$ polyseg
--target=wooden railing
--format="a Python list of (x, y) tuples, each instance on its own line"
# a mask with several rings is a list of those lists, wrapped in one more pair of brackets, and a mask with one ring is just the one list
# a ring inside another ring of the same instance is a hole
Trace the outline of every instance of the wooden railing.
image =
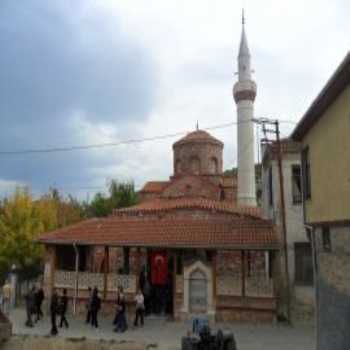
[[(104, 282), (105, 281), (103, 273), (81, 272), (80, 271), (77, 275), (75, 271), (57, 270), (55, 272), (55, 288), (70, 288), (74, 289), (76, 285), (76, 276), (78, 276), (78, 289), (86, 289), (90, 286), (92, 288), (96, 286), (100, 291), (103, 291), (105, 287)], [(122, 286), (126, 293), (136, 293), (136, 275), (123, 275), (112, 273), (107, 274), (107, 291), (116, 291), (118, 286)]]

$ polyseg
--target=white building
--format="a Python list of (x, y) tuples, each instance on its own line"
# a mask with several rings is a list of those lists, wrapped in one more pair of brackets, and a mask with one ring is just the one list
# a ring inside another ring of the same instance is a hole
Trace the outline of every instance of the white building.
[[(292, 311), (294, 311), (294, 317), (305, 317), (307, 313), (312, 317), (314, 300), (313, 275), (313, 269), (311, 249), (311, 245), (303, 223), (303, 213), (301, 183), (301, 162), (299, 145), (289, 140), (283, 140), (281, 144), (282, 150), (282, 163), (284, 187), (287, 236), (288, 264), (289, 269), (292, 303)], [(283, 240), (281, 215), (280, 188), (278, 166), (276, 148), (274, 144), (263, 146), (262, 173), (262, 204), (264, 215), (275, 223), (280, 234), (281, 243)], [(281, 275), (285, 277), (284, 260), (283, 250), (281, 253)]]

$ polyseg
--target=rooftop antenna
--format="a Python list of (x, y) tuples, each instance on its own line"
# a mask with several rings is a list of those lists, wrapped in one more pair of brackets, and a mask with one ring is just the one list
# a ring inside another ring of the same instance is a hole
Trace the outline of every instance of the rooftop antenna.
[(245, 23), (244, 8), (242, 8), (242, 9), (242, 23), (243, 27)]
[(199, 123), (197, 119), (196, 125), (196, 129), (198, 132), (199, 128)]

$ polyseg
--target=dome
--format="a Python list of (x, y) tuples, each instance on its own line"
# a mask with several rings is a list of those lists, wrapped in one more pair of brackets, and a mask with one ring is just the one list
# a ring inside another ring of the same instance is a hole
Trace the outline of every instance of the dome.
[(223, 143), (219, 140), (215, 138), (207, 132), (203, 130), (197, 130), (187, 134), (187, 135), (174, 143), (173, 146), (174, 147), (187, 143), (206, 143), (215, 144), (223, 147)]
[(179, 140), (173, 144), (174, 158), (174, 176), (187, 174), (196, 175), (217, 175), (222, 173), (222, 156), (224, 144), (219, 140), (215, 138), (205, 131), (197, 129)]

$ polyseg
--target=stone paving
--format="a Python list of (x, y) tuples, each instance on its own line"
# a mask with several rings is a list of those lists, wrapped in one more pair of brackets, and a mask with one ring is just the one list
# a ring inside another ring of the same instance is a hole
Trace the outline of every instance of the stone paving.
[[(181, 349), (181, 338), (189, 328), (189, 324), (170, 322), (160, 318), (145, 318), (145, 327), (136, 329), (130, 329), (122, 334), (113, 332), (112, 319), (101, 319), (99, 329), (95, 329), (90, 326), (85, 324), (83, 320), (68, 315), (68, 320), (71, 326), (67, 329), (59, 329), (59, 333), (58, 337), (73, 338), (84, 338), (123, 341), (132, 341), (149, 344), (157, 344), (159, 349)], [(236, 339), (239, 350), (311, 350), (315, 348), (315, 333), (313, 325), (302, 325), (291, 327), (277, 325), (237, 323), (231, 324), (218, 324), (216, 327), (226, 330), (233, 331)], [(26, 334), (31, 335), (48, 336), (50, 329), (49, 317), (47, 316), (32, 328), (28, 328), (24, 326), (25, 316), (24, 310), (18, 309), (12, 311), (10, 317), (13, 323), (13, 333), (16, 335), (22, 335)]]

